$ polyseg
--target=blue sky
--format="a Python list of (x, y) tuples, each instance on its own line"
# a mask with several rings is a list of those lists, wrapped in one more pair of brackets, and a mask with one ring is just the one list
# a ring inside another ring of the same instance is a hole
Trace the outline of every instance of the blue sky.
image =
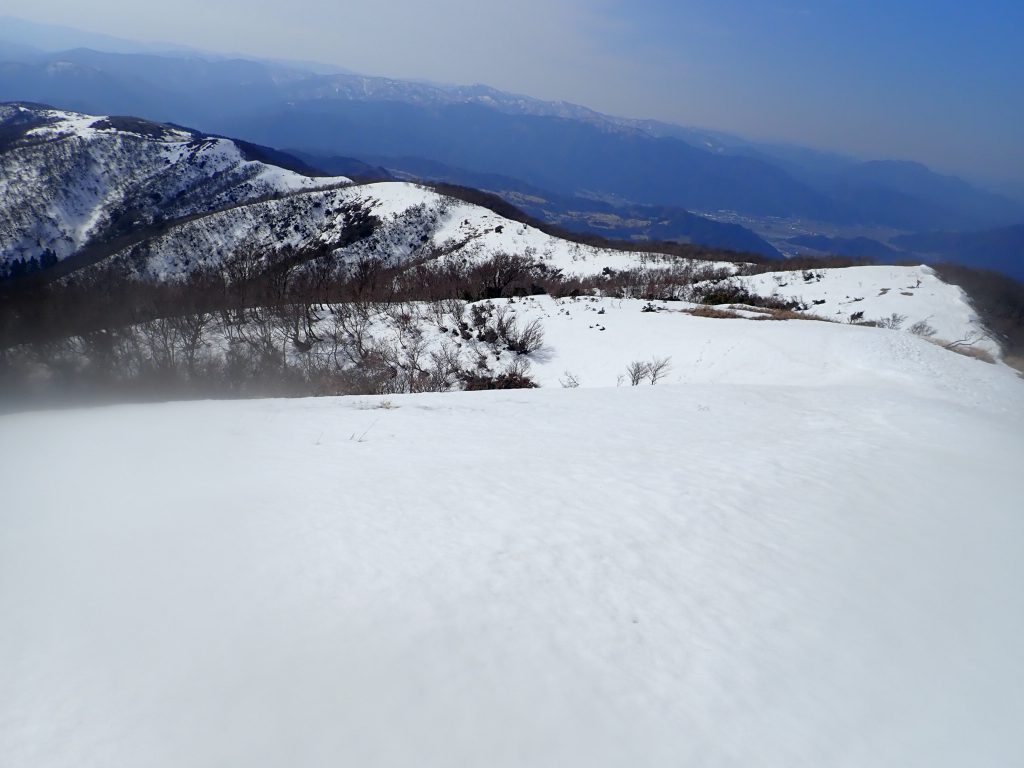
[(915, 159), (941, 170), (1024, 184), (1024, 0), (931, 1), (807, 0), (517, 0), (384, 0), (355, 2), (332, 0), (177, 0), (175, 4), (105, 0), (2, 0), (0, 11), (24, 18), (145, 40), (162, 40), (215, 50), (326, 61), (367, 73), (465, 83), (477, 81), (543, 98), (566, 99), (612, 113), (653, 118), (734, 132), (748, 137), (799, 143), (872, 157)]

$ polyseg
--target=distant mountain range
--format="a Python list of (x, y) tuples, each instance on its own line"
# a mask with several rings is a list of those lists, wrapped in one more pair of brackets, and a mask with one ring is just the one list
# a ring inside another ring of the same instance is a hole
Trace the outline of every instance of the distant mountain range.
[[(224, 58), (182, 50), (147, 51), (124, 42), (84, 37), (80, 41), (119, 49), (111, 53), (82, 48), (47, 52), (39, 45), (77, 42), (72, 30), (26, 36), (23, 26), (0, 31), (0, 99), (37, 102), (94, 114), (122, 114), (193, 127), (207, 134), (232, 136), (261, 146), (286, 147), (314, 170), (375, 178), (427, 178), (472, 186), (494, 192), (532, 216), (568, 229), (626, 239), (667, 239), (778, 256), (779, 241), (768, 242), (758, 222), (782, 219), (799, 222), (795, 235), (826, 237), (863, 228), (866, 236), (841, 236), (821, 250), (889, 258), (890, 250), (912, 254), (919, 251), (867, 232), (880, 230), (912, 236), (924, 231), (973, 232), (1003, 229), (1024, 223), (1024, 206), (915, 163), (888, 161), (863, 162), (837, 154), (798, 147), (751, 142), (725, 133), (609, 116), (566, 102), (547, 102), (482, 86), (452, 86), (356, 75), (319, 66)], [(1007, 252), (987, 261), (1016, 267), (1018, 252)], [(734, 213), (730, 225), (708, 219)]]
[(289, 147), (309, 153), (381, 160), (414, 158), (471, 172), (506, 176), (558, 195), (584, 196), (638, 205), (678, 207), (696, 213), (727, 210), (754, 216), (793, 217), (843, 225), (877, 225), (907, 230), (988, 228), (1024, 222), (1024, 208), (1010, 200), (911, 163), (865, 162), (803, 148), (754, 143), (726, 134), (648, 121), (611, 117), (574, 104), (542, 101), (481, 86), (452, 86), (370, 77), (257, 61), (203, 57), (188, 52), (110, 53), (81, 48), (54, 52), (37, 52), (0, 33), (9, 44), (0, 50), (0, 99), (40, 102), (96, 114), (126, 114), (179, 123), (272, 146)]
[(1006, 273), (1024, 282), (1024, 225), (975, 232), (935, 232), (900, 236), (893, 238), (892, 243), (898, 247), (923, 255), (933, 261), (946, 261), (989, 269)]
[(948, 262), (1001, 272), (1024, 282), (1024, 225), (968, 232), (928, 232), (893, 236), (887, 243), (865, 237), (832, 237), (824, 235), (803, 235), (790, 238), (786, 241), (800, 251), (818, 255), (834, 254), (871, 259), (885, 263), (919, 261), (934, 263)]

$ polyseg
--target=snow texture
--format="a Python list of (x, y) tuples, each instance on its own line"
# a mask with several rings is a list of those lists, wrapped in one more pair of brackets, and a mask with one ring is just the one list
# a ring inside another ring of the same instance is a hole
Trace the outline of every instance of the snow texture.
[[(579, 369), (585, 388), (391, 397), (169, 404), (7, 415), (0, 419), (0, 617), (0, 753), (11, 766), (409, 766), (1008, 766), (1024, 764), (1024, 591), (1024, 530), (1018, 477), (1024, 454), (1024, 384), (1007, 368), (955, 355), (904, 333), (823, 323), (714, 320), (656, 313), (558, 315), (555, 306), (538, 304), (551, 317), (545, 384), (565, 366)], [(673, 382), (634, 388), (598, 387), (629, 357), (672, 353)], [(648, 343), (615, 336), (626, 320), (673, 331)], [(608, 324), (605, 332), (586, 327), (590, 316)]]

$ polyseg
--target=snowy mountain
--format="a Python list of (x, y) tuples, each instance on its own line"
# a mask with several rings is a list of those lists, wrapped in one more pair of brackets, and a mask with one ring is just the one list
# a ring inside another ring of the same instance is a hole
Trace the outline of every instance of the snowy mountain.
[(32, 57), (0, 56), (0, 98), (44, 102), (87, 112), (133, 114), (323, 156), (342, 155), (391, 167), (390, 162), (436, 163), (473, 173), (504, 175), (557, 194), (713, 213), (723, 210), (766, 221), (765, 217), (792, 217), (829, 226), (888, 226), (905, 231), (951, 227), (985, 228), (1019, 223), (1024, 212), (1020, 206), (957, 181), (954, 191), (941, 176), (926, 174), (909, 185), (898, 169), (875, 163), (880, 173), (843, 175), (857, 166), (855, 159), (798, 147), (767, 145), (716, 132), (606, 115), (581, 106), (502, 92), (484, 85), (447, 85), (329, 72), (310, 67), (215, 57), (105, 53), (79, 48)]
[[(412, 184), (388, 182), (310, 193), (234, 208), (176, 226), (168, 232), (113, 256), (105, 265), (150, 280), (178, 280), (196, 269), (211, 267), (230, 254), (232, 242), (259, 250), (328, 248), (341, 261), (351, 263), (367, 259), (395, 266), (416, 264), (481, 263), (499, 254), (523, 255), (543, 270), (569, 275), (594, 276), (622, 270), (678, 267), (687, 261), (653, 253), (620, 251), (566, 241), (484, 209)], [(999, 342), (991, 338), (961, 288), (944, 283), (929, 267), (880, 267), (864, 266), (791, 272), (781, 271), (721, 279), (721, 286), (744, 289), (754, 296), (782, 300), (810, 316), (847, 323), (860, 320), (879, 321), (898, 316), (900, 329), (908, 330), (920, 322), (947, 342), (968, 338), (991, 353), (999, 355)], [(380, 222), (371, 234), (349, 243), (353, 210)], [(732, 262), (689, 261), (702, 269), (737, 270)]]
[[(581, 244), (549, 235), (532, 226), (506, 218), (486, 208), (456, 200), (419, 185), (401, 182), (385, 182), (309, 192), (227, 209), (170, 228), (165, 232), (113, 255), (110, 261), (144, 279), (182, 279), (192, 270), (216, 265), (239, 245), (273, 252), (290, 248), (315, 253), (325, 247), (339, 260), (348, 263), (367, 257), (396, 266), (453, 257), (481, 262), (500, 253), (524, 255), (554, 269), (579, 274), (596, 274), (607, 268), (622, 269), (641, 264), (643, 259), (664, 259), (654, 254), (622, 251)], [(354, 238), (351, 231), (354, 211), (373, 222), (366, 235)]]
[(348, 183), (347, 178), (314, 178), (261, 161), (269, 152), (259, 147), (132, 118), (98, 117), (27, 105), (0, 105), (0, 264), (10, 272), (31, 264), (46, 267), (73, 256), (85, 247), (206, 212), (261, 199)]
[[(756, 274), (724, 252), (725, 260), (694, 260), (658, 253), (634, 252), (564, 240), (523, 222), (419, 185), (400, 182), (353, 184), (343, 177), (315, 177), (294, 158), (240, 142), (129, 118), (98, 117), (14, 104), (1, 111), (4, 142), (0, 168), (2, 254), (9, 273), (14, 265), (61, 266), (65, 275), (71, 272), (159, 283), (180, 281), (221, 267), (242, 252), (256, 253), (270, 265), (283, 258), (324, 265), (337, 275), (362, 262), (397, 269), (457, 265), (463, 269), (506, 255), (524, 259), (535, 275), (557, 275), (567, 278), (614, 279), (615, 274), (697, 269), (685, 279), (698, 282), (705, 272), (710, 283), (664, 293), (630, 289), (623, 295), (740, 305), (758, 299), (811, 316), (842, 322), (870, 322), (926, 332), (948, 342), (970, 339), (970, 344), (997, 356), (1001, 351), (960, 289), (944, 283), (928, 268), (864, 267)], [(270, 163), (292, 164), (293, 171)]]
[[(319, 177), (295, 158), (253, 145), (132, 118), (94, 116), (20, 104), (0, 107), (0, 194), (0, 264), (13, 274), (74, 258), (68, 269), (112, 262), (141, 277), (161, 279), (187, 276), (190, 270), (213, 265), (241, 245), (269, 250), (329, 248), (340, 251), (349, 247), (351, 257), (370, 255), (396, 264), (423, 256), (429, 248), (470, 253), (482, 258), (497, 252), (533, 252), (563, 268), (589, 256), (604, 255), (602, 266), (620, 266), (632, 257), (569, 243), (476, 206), (460, 203), (416, 185), (393, 183), (353, 186), (346, 177)], [(380, 226), (366, 242), (352, 234), (352, 220), (372, 217)]]

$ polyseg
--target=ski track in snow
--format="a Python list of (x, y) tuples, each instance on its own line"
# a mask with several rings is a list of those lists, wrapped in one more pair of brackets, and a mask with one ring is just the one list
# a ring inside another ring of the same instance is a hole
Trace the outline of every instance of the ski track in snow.
[(3, 501), (0, 512), (0, 755), (16, 766), (566, 766), (1011, 766), (1024, 762), (1019, 726), (1024, 719), (1024, 522), (1018, 477), (1024, 453), (1024, 384), (1007, 369), (952, 354), (905, 334), (821, 323), (712, 320), (650, 313), (600, 316), (608, 331), (591, 330), (585, 310), (549, 326), (550, 360), (534, 364), (546, 383), (564, 368), (592, 364), (590, 385), (605, 383), (621, 365), (596, 361), (625, 352), (626, 338), (577, 348), (583, 338), (612, 339), (620, 321), (667, 329), (649, 353), (673, 353), (675, 383), (638, 387), (151, 405), (0, 416)]

